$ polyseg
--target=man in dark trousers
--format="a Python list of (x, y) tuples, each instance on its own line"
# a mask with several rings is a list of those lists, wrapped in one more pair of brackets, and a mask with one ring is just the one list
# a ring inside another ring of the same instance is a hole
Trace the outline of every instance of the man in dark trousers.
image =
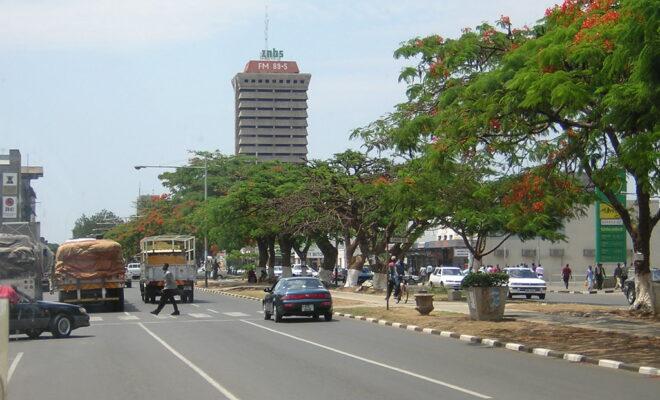
[(564, 281), (565, 287), (567, 290), (569, 286), (569, 280), (571, 279), (572, 275), (572, 271), (568, 264), (565, 264), (567, 265), (563, 268), (561, 272), (563, 281)]
[(178, 292), (178, 288), (175, 280), (172, 273), (169, 270), (169, 264), (165, 263), (163, 267), (163, 271), (165, 272), (165, 285), (161, 293), (160, 301), (157, 309), (151, 312), (151, 313), (157, 316), (168, 301), (168, 300), (173, 304), (174, 312), (170, 315), (179, 315), (179, 313), (176, 301), (174, 297)]
[(604, 278), (606, 277), (605, 270), (602, 264), (603, 263), (598, 263), (596, 267), (594, 273), (595, 271), (596, 286), (598, 290), (602, 290)]

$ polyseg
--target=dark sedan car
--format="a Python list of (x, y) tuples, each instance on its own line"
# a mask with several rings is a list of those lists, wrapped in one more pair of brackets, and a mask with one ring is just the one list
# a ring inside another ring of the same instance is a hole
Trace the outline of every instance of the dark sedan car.
[[(634, 278), (632, 278), (625, 281), (621, 289), (627, 300), (631, 305), (635, 302), (636, 298), (636, 294), (635, 283)], [(651, 268), (651, 280), (654, 282), (660, 282), (660, 269), (656, 268)], [(628, 277), (634, 277), (634, 269), (632, 267), (628, 273)]]
[(24, 294), (19, 294), (20, 298), (19, 302), (10, 306), (9, 331), (10, 334), (25, 334), (32, 338), (37, 338), (45, 331), (50, 331), (54, 337), (62, 338), (70, 335), (72, 330), (90, 325), (90, 318), (86, 311), (83, 307), (64, 303), (43, 301), (35, 300)]
[(264, 319), (269, 320), (273, 316), (276, 322), (280, 322), (284, 316), (310, 316), (317, 320), (322, 314), (327, 322), (332, 320), (333, 311), (331, 294), (318, 278), (310, 277), (289, 277), (282, 278), (271, 288), (264, 289), (267, 294), (262, 302), (264, 314)]

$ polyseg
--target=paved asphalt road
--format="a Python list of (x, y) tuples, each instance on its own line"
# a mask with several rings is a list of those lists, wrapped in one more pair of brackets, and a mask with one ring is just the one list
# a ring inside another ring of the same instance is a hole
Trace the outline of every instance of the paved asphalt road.
[(598, 399), (617, 398), (656, 399), (660, 389), (660, 379), (499, 349), (352, 320), (340, 319), (329, 322), (314, 322), (304, 319), (289, 319), (280, 324), (264, 320), (257, 302), (197, 292), (195, 304), (180, 305), (182, 316), (171, 317), (169, 304), (158, 318), (148, 313), (155, 306), (142, 304), (137, 288), (127, 289), (127, 309), (125, 313), (94, 313), (92, 327), (77, 329), (69, 339), (54, 339), (47, 333), (38, 340), (29, 340), (24, 336), (13, 336), (9, 348), (13, 369), (9, 387), (9, 399), (123, 400), (153, 398), (161, 400), (205, 399), (444, 399)]

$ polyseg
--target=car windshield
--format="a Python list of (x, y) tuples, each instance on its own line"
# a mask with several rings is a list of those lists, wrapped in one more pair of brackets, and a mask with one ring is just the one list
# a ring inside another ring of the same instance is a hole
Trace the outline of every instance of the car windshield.
[(537, 278), (536, 274), (531, 270), (527, 269), (511, 269), (507, 271), (509, 275), (514, 278)]
[(450, 269), (443, 269), (442, 271), (442, 275), (461, 275), (460, 270), (456, 268), (452, 268)]
[(292, 290), (315, 289), (323, 289), (325, 288), (320, 280), (316, 279), (292, 279), (286, 280), (281, 282), (280, 289), (287, 290)]

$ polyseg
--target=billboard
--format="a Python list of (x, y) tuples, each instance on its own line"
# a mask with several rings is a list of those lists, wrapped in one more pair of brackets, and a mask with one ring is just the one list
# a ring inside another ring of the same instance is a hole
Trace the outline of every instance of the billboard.
[[(595, 204), (596, 212), (596, 255), (595, 263), (626, 263), (627, 239), (627, 232), (621, 218), (602, 192), (596, 190), (597, 199)], [(618, 201), (625, 206), (626, 203), (625, 190), (625, 173), (622, 174), (624, 184), (617, 195)]]
[(2, 215), (3, 219), (13, 219), (18, 218), (18, 198), (15, 196), (2, 196)]

